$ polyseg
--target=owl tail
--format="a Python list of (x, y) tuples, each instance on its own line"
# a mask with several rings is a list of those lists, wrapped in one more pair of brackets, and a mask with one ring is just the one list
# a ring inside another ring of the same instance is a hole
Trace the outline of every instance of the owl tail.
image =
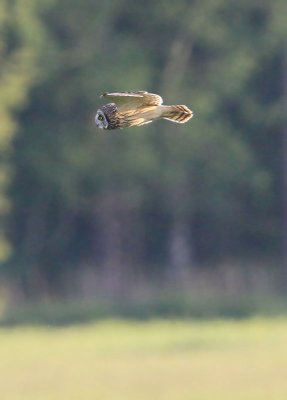
[(193, 113), (187, 106), (183, 105), (172, 105), (170, 106), (163, 106), (164, 108), (162, 116), (162, 118), (178, 123), (185, 123), (193, 117)]

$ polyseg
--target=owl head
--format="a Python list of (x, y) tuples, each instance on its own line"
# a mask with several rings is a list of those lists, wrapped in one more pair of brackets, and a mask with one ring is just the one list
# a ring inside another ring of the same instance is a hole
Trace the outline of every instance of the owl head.
[(107, 118), (104, 113), (101, 109), (98, 109), (96, 113), (95, 120), (97, 126), (101, 129), (108, 129), (108, 127), (109, 123)]
[(101, 129), (109, 129), (107, 130), (115, 129), (119, 127), (119, 119), (116, 105), (113, 103), (109, 103), (104, 105), (96, 111), (95, 120), (97, 126)]

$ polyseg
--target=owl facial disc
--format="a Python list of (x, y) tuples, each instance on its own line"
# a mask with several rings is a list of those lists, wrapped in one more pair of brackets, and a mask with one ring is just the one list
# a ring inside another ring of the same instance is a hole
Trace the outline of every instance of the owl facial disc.
[(107, 129), (108, 127), (108, 121), (104, 113), (99, 109), (100, 110), (97, 110), (95, 118), (95, 122), (98, 127), (98, 128), (103, 129)]

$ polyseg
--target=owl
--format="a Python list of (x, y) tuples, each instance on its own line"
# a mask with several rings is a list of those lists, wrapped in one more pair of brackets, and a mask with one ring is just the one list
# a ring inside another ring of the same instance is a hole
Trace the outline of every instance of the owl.
[(105, 93), (101, 96), (111, 101), (99, 108), (96, 112), (95, 121), (97, 126), (102, 129), (114, 130), (134, 126), (138, 126), (149, 123), (161, 118), (178, 123), (185, 123), (193, 117), (193, 113), (186, 105), (162, 105), (163, 100), (159, 95), (146, 92), (147, 91), (137, 91), (134, 92)]

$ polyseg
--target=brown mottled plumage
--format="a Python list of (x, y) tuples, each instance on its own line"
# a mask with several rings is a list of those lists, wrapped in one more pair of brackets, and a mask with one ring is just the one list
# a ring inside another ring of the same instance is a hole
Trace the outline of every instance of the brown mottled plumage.
[(162, 105), (162, 99), (159, 95), (146, 92), (147, 91), (139, 91), (135, 92), (104, 93), (101, 97), (105, 97), (112, 101), (111, 103), (105, 104), (96, 111), (95, 122), (99, 128), (111, 130), (121, 128), (119, 129), (133, 126), (138, 126), (152, 122), (157, 119), (163, 118), (173, 122), (184, 123), (193, 117), (193, 113), (186, 105)]

